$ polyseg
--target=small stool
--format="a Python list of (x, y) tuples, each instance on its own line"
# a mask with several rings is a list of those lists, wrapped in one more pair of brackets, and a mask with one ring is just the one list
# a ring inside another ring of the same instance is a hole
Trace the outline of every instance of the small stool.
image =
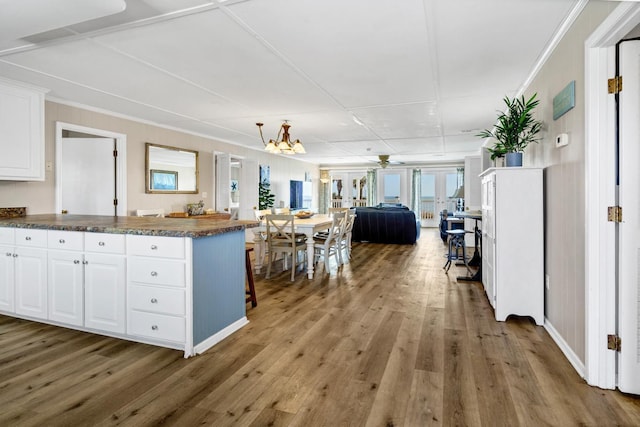
[(471, 271), (469, 267), (465, 250), (465, 238), (464, 238), (466, 231), (461, 229), (446, 230), (446, 232), (449, 237), (448, 252), (446, 256), (447, 257), (447, 261), (444, 266), (445, 272), (448, 272), (453, 260), (462, 260), (470, 275)]
[(251, 265), (250, 257), (250, 253), (254, 249), (251, 247), (245, 247), (245, 260), (247, 281), (248, 285), (248, 289), (246, 289), (246, 303), (251, 302), (251, 306), (255, 308), (257, 305), (257, 301), (254, 284), (253, 273)]

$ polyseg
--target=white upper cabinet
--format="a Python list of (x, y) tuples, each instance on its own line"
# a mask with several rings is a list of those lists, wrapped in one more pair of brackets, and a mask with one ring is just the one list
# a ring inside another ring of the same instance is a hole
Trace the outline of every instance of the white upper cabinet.
[(2, 155), (0, 159), (0, 180), (37, 181), (42, 181), (45, 177), (44, 108), (44, 91), (12, 84), (6, 80), (0, 79), (0, 151)]

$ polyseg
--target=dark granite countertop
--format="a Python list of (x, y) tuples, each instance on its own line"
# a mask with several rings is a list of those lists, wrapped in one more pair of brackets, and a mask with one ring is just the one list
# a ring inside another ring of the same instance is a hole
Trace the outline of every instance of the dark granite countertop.
[(188, 237), (197, 238), (227, 233), (259, 226), (257, 221), (206, 219), (172, 218), (121, 216), (68, 215), (50, 214), (41, 214), (12, 218), (0, 218), (0, 227), (6, 227), (74, 231), (94, 232), (118, 234), (149, 235), (175, 237)]

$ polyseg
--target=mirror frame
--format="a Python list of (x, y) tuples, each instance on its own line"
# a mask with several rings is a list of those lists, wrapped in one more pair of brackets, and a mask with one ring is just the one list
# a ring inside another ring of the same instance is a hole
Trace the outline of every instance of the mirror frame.
[[(175, 147), (151, 143), (146, 142), (145, 145), (145, 193), (152, 194), (195, 194), (199, 193), (199, 153), (198, 151)], [(157, 190), (151, 189), (150, 174), (151, 174), (149, 157), (150, 147), (154, 147), (181, 152), (193, 153), (195, 156), (195, 190), (188, 190), (184, 191), (178, 190)]]

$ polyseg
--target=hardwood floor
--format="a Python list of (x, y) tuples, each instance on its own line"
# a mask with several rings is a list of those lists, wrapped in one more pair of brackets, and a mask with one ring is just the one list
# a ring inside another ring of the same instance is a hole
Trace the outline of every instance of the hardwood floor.
[(430, 425), (507, 426), (640, 425), (640, 398), (590, 387), (578, 376), (544, 329), (527, 318), (512, 318), (505, 322), (496, 322), (480, 283), (457, 283), (454, 278), (464, 270), (453, 266), (447, 277), (443, 270), (445, 248), (434, 230), (424, 230), (417, 245), (354, 244), (352, 262), (331, 279), (320, 264), (313, 282), (298, 274), (292, 283), (286, 271), (266, 281), (263, 274), (255, 276), (259, 306), (247, 309), (250, 324), (204, 354), (185, 360), (180, 352), (0, 316), (0, 426), (160, 425), (323, 426), (425, 426)]

